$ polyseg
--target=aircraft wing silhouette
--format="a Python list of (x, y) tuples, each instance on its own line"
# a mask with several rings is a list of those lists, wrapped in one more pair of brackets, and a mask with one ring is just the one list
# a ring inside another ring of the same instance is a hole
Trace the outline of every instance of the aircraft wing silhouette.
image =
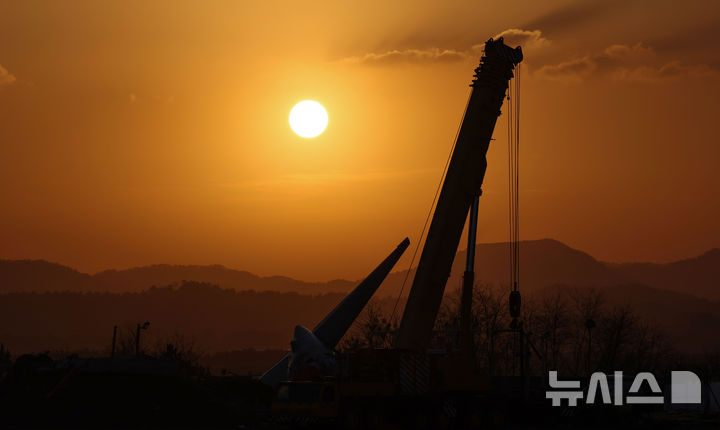
[(367, 277), (313, 329), (313, 334), (329, 349), (334, 349), (344, 335), (399, 259), (409, 244), (409, 239), (405, 238), (389, 256)]
[[(312, 334), (326, 350), (332, 351), (358, 316), (409, 245), (409, 239), (405, 238), (388, 257), (387, 257), (313, 329)], [(293, 353), (288, 353), (261, 377), (261, 382), (274, 386), (287, 377), (287, 372)]]

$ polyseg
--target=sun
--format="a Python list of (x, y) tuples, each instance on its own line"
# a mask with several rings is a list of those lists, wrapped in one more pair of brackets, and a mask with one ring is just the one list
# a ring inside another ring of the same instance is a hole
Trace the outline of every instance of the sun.
[(318, 102), (311, 100), (304, 100), (297, 103), (290, 112), (289, 117), (290, 126), (295, 133), (300, 136), (306, 138), (312, 138), (318, 136), (326, 129), (328, 122), (328, 114), (324, 107)]

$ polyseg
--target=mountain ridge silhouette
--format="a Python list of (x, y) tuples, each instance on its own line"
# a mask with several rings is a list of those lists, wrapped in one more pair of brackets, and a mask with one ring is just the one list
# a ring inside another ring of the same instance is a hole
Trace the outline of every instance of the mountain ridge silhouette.
[[(237, 290), (296, 292), (304, 294), (347, 293), (360, 281), (340, 279), (323, 282), (304, 281), (285, 276), (260, 276), (244, 270), (231, 269), (221, 265), (180, 265), (158, 264), (119, 270), (115, 269), (102, 271), (93, 275), (80, 272), (69, 267), (43, 260), (0, 260), (0, 293), (69, 291), (86, 292), (138, 292), (153, 286), (163, 286), (188, 281), (206, 282)], [(714, 248), (697, 256), (668, 263), (610, 263), (599, 261), (589, 254), (553, 239), (523, 240), (520, 246), (520, 290), (529, 292), (552, 285), (560, 284), (601, 287), (629, 284), (639, 284), (667, 290), (680, 292), (720, 302), (720, 290), (715, 285), (720, 276), (720, 249)], [(505, 242), (477, 244), (476, 249), (476, 281), (504, 286), (509, 278), (509, 244)], [(390, 274), (378, 292), (378, 296), (397, 296), (401, 289), (404, 296), (410, 291), (414, 269), (402, 288), (407, 271), (397, 266), (396, 271)], [(466, 250), (457, 253), (448, 283), (448, 290), (461, 283)]]

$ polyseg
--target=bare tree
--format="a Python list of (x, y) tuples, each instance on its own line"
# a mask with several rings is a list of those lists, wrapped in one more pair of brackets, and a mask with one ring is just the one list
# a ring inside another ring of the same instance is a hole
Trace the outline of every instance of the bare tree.
[[(592, 288), (562, 288), (544, 291), (536, 296), (526, 296), (523, 306), (521, 319), (527, 342), (531, 342), (537, 354), (531, 353), (531, 349), (523, 349), (527, 357), (541, 358), (525, 363), (529, 372), (551, 369), (575, 376), (598, 370), (654, 371), (662, 369), (673, 357), (673, 351), (663, 334), (653, 326), (641, 320), (629, 306), (607, 307), (603, 294)], [(511, 320), (508, 308), (508, 289), (480, 283), (474, 289), (472, 321), (475, 360), (479, 369), (489, 375), (517, 375), (520, 353), (519, 332), (510, 330)], [(384, 315), (378, 302), (370, 302), (337, 349), (344, 351), (352, 351), (364, 348), (383, 348), (391, 346), (398, 325)], [(449, 291), (444, 298), (437, 316), (433, 341), (433, 347), (451, 350), (457, 348), (460, 319), (460, 289)]]
[(0, 344), (0, 363), (9, 363), (11, 360), (11, 354), (9, 348), (7, 348), (4, 344)]
[(547, 365), (551, 368), (565, 368), (565, 348), (569, 342), (570, 336), (570, 328), (571, 322), (569, 316), (569, 305), (565, 296), (559, 291), (554, 294), (543, 297), (539, 302), (534, 328), (540, 335), (544, 348), (543, 348)]
[(337, 349), (343, 352), (348, 352), (355, 351), (366, 348), (386, 348), (392, 346), (393, 335), (397, 328), (397, 324), (384, 315), (378, 302), (372, 299), (366, 306), (363, 312), (353, 324), (351, 328), (338, 345)]
[(571, 371), (575, 374), (580, 374), (584, 370), (586, 373), (591, 371), (596, 363), (592, 360), (593, 354), (592, 332), (601, 318), (604, 299), (600, 292), (593, 288), (587, 289), (574, 287), (569, 294), (571, 310), (571, 317), (573, 320), (571, 324), (571, 333), (572, 339), (569, 353), (570, 355), (568, 365), (571, 365)]
[[(135, 355), (136, 339), (136, 328), (132, 326), (128, 325), (122, 327), (118, 327), (116, 355), (123, 356), (131, 356)], [(142, 343), (140, 345), (140, 354), (142, 355), (145, 350)]]
[(598, 343), (600, 364), (599, 368), (606, 371), (610, 371), (620, 369), (625, 359), (623, 355), (629, 347), (631, 342), (633, 332), (637, 327), (637, 318), (630, 307), (628, 305), (615, 307), (602, 317), (601, 322), (598, 328)]
[(156, 342), (151, 355), (158, 359), (175, 362), (179, 364), (183, 370), (198, 371), (201, 369), (200, 360), (203, 354), (193, 339), (187, 338), (180, 333), (176, 333)]
[(508, 338), (500, 333), (509, 327), (510, 321), (507, 309), (507, 295), (500, 290), (493, 287), (489, 284), (477, 284), (474, 290), (474, 318), (476, 358), (480, 367), (485, 368), (490, 375), (495, 374), (498, 369), (498, 364), (507, 364)]

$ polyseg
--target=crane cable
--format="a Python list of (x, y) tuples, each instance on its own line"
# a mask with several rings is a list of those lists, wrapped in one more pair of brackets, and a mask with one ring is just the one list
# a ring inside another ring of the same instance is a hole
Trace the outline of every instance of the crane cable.
[(510, 275), (511, 290), (509, 296), (509, 309), (512, 320), (510, 328), (514, 333), (512, 343), (514, 351), (520, 345), (520, 355), (513, 355), (512, 364), (513, 374), (515, 374), (516, 361), (519, 357), (521, 369), (523, 366), (522, 353), (523, 347), (523, 331), (521, 319), (521, 297), (518, 289), (519, 279), (519, 134), (520, 84), (521, 72), (519, 64), (515, 71), (515, 77), (508, 87), (508, 175), (509, 197), (508, 201), (509, 215), (509, 223)]
[(514, 290), (517, 291), (518, 289), (520, 270), (519, 251), (519, 163), (519, 149), (520, 127), (520, 94), (521, 68), (519, 64), (516, 71), (515, 86), (515, 113), (514, 117), (515, 121), (515, 143), (514, 160), (515, 166), (514, 170), (515, 176), (515, 187), (514, 200), (515, 208), (514, 212), (515, 234), (515, 277)]
[(461, 121), (457, 128), (456, 134), (445, 164), (425, 221), (421, 232), (416, 244), (415, 249), (402, 284), (397, 297), (389, 320), (390, 322), (394, 321), (395, 313), (410, 273), (418, 251), (426, 230), (435, 205), (447, 172), (448, 167), (458, 138), (461, 127), (469, 106), (470, 98), (472, 94), (472, 88), (468, 95)]
[(513, 85), (512, 81), (508, 87), (507, 100), (507, 134), (508, 156), (508, 211), (509, 233), (510, 267), (510, 288), (514, 291), (514, 232), (513, 215), (514, 211), (513, 198), (514, 191), (513, 158), (514, 141), (513, 136)]
[(518, 289), (520, 268), (519, 259), (519, 134), (521, 66), (518, 65), (515, 72), (515, 77), (509, 86), (507, 98), (508, 102), (508, 153), (509, 197), (508, 203), (509, 212), (510, 276), (510, 282), (512, 291), (517, 293)]

